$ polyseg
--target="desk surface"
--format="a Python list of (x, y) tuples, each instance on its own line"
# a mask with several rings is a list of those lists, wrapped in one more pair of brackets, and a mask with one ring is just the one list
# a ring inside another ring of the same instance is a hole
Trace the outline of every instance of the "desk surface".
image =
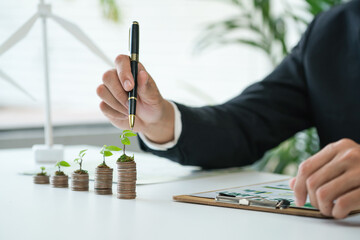
[[(360, 215), (353, 216), (343, 220), (335, 220), (317, 219), (224, 208), (174, 202), (171, 196), (181, 194), (198, 192), (274, 180), (283, 179), (284, 176), (266, 173), (250, 172), (241, 172), (166, 183), (147, 185), (141, 185), (137, 187), (138, 196), (136, 200), (118, 200), (115, 195), (109, 196), (98, 196), (93, 193), (93, 182), (90, 182), (90, 192), (74, 192), (69, 189), (55, 189), (47, 185), (34, 185), (30, 176), (18, 175), (19, 169), (34, 165), (30, 149), (27, 150), (0, 150), (0, 239), (4, 240), (11, 239), (116, 239), (208, 239), (259, 239), (358, 239), (360, 234)], [(114, 192), (117, 187), (113, 186)]]

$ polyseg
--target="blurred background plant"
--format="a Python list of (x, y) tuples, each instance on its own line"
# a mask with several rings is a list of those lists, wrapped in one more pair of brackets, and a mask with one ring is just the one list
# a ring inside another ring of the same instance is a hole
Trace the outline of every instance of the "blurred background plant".
[[(229, 44), (243, 44), (251, 46), (264, 52), (274, 67), (289, 53), (289, 46), (288, 42), (289, 34), (289, 30), (296, 29), (297, 34), (300, 35), (315, 15), (327, 10), (333, 6), (346, 1), (343, 0), (305, 0), (301, 6), (295, 7), (292, 3), (295, 1), (287, 0), (276, 1), (266, 0), (226, 0), (239, 10), (237, 14), (219, 22), (209, 24), (204, 31), (196, 47), (196, 52), (200, 52), (210, 47), (223, 46)], [(319, 139), (315, 128), (311, 128), (296, 134), (273, 149), (266, 152), (262, 159), (255, 163), (253, 167), (257, 170), (267, 171), (292, 175), (296, 174), (298, 165), (312, 155), (319, 151)], [(274, 11), (274, 4), (281, 4), (276, 6), (277, 11)]]
[(106, 18), (115, 22), (119, 22), (120, 20), (120, 9), (116, 1), (117, 0), (100, 0), (100, 4), (102, 9), (103, 16)]

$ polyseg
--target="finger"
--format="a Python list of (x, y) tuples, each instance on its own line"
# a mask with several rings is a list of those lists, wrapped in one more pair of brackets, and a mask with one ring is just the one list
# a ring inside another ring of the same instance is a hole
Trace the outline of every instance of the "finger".
[(154, 81), (141, 63), (139, 63), (138, 84), (138, 90), (140, 101), (142, 101), (148, 104), (153, 105), (158, 104), (161, 99), (161, 95), (156, 85), (155, 81)]
[(142, 71), (146, 71), (146, 70), (142, 63), (139, 62), (138, 65), (138, 72)]
[(146, 86), (149, 81), (150, 76), (147, 72), (144, 67), (140, 62), (138, 65), (138, 92), (140, 88), (140, 92), (145, 92), (141, 90)]
[(360, 174), (359, 170), (351, 170), (341, 175), (325, 184), (318, 189), (316, 193), (316, 197), (318, 202), (320, 211), (325, 215), (331, 216), (334, 205), (334, 201), (344, 195), (348, 192), (352, 191), (353, 189), (360, 188)]
[(294, 177), (289, 180), (289, 185), (292, 190), (294, 189), (294, 186), (296, 181), (296, 177)]
[(308, 159), (301, 164), (300, 164), (296, 182), (294, 188), (295, 202), (297, 206), (302, 206), (305, 204), (307, 195), (306, 181), (308, 177), (328, 162), (334, 157), (336, 153), (333, 144), (329, 144), (323, 149), (318, 153)]
[(124, 114), (126, 114), (128, 111), (122, 104), (117, 101), (106, 86), (102, 84), (97, 89), (97, 95), (108, 105), (115, 110)]
[[(320, 199), (318, 199), (318, 189), (325, 184), (336, 178), (345, 172), (345, 166), (338, 164), (338, 159), (342, 157), (339, 153), (333, 160), (327, 163), (322, 167), (312, 174), (306, 181), (306, 186), (311, 204), (315, 207), (318, 208), (328, 215), (330, 215), (331, 211), (329, 203), (324, 202)], [(322, 193), (321, 196), (323, 198)]]
[(336, 200), (334, 207), (332, 211), (332, 215), (333, 217), (338, 219), (345, 218), (351, 211), (355, 210), (360, 209), (360, 188), (358, 188), (347, 193)]
[(125, 91), (130, 91), (132, 90), (134, 85), (134, 80), (131, 71), (130, 60), (129, 56), (125, 55), (118, 55), (115, 60), (115, 64), (118, 78), (122, 86)]
[(115, 110), (108, 105), (104, 102), (102, 101), (100, 104), (100, 108), (104, 115), (109, 118), (120, 120), (125, 120), (129, 117), (128, 116)]
[(125, 107), (127, 107), (127, 95), (128, 95), (123, 88), (119, 81), (116, 70), (114, 68), (113, 70), (107, 71), (103, 76), (103, 82), (106, 87), (114, 97), (117, 101)]
[(140, 95), (146, 95), (148, 91), (149, 87), (150, 75), (143, 69), (139, 69), (138, 78), (138, 91)]

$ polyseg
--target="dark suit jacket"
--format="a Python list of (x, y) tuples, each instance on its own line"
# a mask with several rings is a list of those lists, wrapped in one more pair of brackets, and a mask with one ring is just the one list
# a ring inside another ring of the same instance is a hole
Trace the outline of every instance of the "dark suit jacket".
[(173, 160), (185, 165), (194, 165), (210, 168), (237, 166), (249, 164), (260, 158), (267, 150), (272, 148), (299, 131), (313, 126), (317, 128), (322, 146), (343, 138), (349, 138), (360, 143), (360, 1), (357, 0), (334, 8), (316, 17), (310, 25), (298, 44), (292, 51), (272, 73), (263, 80), (250, 86), (235, 98), (221, 105), (195, 108), (177, 104), (182, 116), (182, 133), (176, 146), (168, 151), (155, 151), (140, 143), (142, 149)]

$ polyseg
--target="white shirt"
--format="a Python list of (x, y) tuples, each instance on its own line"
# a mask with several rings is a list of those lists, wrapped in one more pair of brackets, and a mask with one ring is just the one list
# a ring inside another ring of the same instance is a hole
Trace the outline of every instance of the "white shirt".
[(162, 144), (158, 144), (151, 141), (144, 135), (141, 133), (139, 133), (139, 136), (144, 143), (150, 148), (154, 150), (165, 151), (175, 146), (177, 143), (181, 133), (182, 129), (181, 114), (177, 106), (173, 102), (169, 101), (171, 104), (174, 110), (175, 117), (174, 121), (174, 138), (172, 141)]

